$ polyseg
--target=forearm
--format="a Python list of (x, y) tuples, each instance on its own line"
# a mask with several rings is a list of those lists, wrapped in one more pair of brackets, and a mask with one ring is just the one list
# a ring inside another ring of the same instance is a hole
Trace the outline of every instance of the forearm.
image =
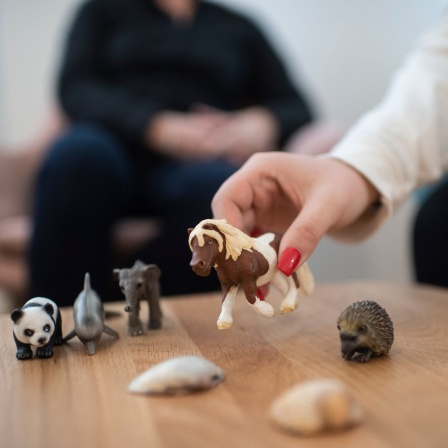
[[(416, 187), (436, 179), (442, 174), (443, 158), (447, 156), (448, 138), (448, 54), (448, 27), (445, 20), (439, 28), (425, 38), (395, 77), (388, 93), (380, 105), (361, 120), (334, 149), (328, 157), (336, 158), (355, 168), (379, 191), (384, 210), (379, 210), (379, 215), (375, 217), (377, 226), (400, 205)], [(372, 226), (365, 230), (365, 236), (376, 228)]]

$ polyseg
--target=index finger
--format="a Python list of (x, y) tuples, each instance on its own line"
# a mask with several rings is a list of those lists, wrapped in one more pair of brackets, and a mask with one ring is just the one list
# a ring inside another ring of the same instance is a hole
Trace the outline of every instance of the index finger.
[(219, 219), (226, 219), (232, 225), (237, 228), (247, 232), (251, 231), (255, 224), (255, 212), (253, 206), (254, 197), (252, 188), (246, 176), (239, 171), (237, 171), (223, 183), (215, 195), (212, 201), (212, 209), (214, 218)]

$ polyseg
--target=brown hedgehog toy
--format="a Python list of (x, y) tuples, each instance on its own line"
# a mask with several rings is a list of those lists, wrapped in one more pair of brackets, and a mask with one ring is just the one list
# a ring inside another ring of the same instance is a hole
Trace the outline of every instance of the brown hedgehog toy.
[(341, 347), (342, 357), (347, 360), (351, 360), (355, 353), (358, 353), (356, 360), (363, 363), (368, 362), (372, 356), (380, 356), (388, 353), (392, 345), (394, 338), (394, 334), (393, 323), (386, 311), (374, 301), (361, 301), (352, 304), (341, 313), (337, 321), (337, 327), (340, 333)]

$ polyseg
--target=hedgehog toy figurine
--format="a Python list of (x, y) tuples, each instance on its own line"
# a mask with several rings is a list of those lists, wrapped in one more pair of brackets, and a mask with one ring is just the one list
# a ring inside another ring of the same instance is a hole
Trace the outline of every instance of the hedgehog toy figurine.
[(394, 338), (394, 334), (393, 323), (386, 311), (379, 305), (376, 302), (367, 300), (354, 303), (345, 309), (340, 315), (337, 321), (337, 325), (340, 335), (342, 357), (347, 360), (351, 360), (355, 353), (359, 353), (354, 359), (360, 362), (365, 363), (369, 361), (372, 356), (380, 356), (388, 353), (392, 345)]

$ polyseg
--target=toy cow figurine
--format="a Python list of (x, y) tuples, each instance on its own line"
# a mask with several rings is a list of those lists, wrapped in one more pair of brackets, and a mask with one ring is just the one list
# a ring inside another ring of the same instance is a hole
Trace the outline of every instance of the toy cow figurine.
[(126, 299), (126, 305), (124, 310), (129, 313), (128, 326), (128, 334), (131, 336), (137, 336), (143, 334), (143, 329), (139, 319), (140, 303), (141, 300), (147, 300), (149, 309), (148, 329), (157, 329), (161, 328), (161, 313), (159, 301), (160, 295), (160, 287), (159, 280), (161, 273), (157, 265), (153, 264), (146, 265), (138, 259), (131, 268), (119, 269), (114, 269), (113, 273)]
[(89, 273), (85, 273), (84, 286), (74, 303), (73, 310), (74, 325), (75, 327), (64, 339), (65, 342), (77, 336), (86, 347), (89, 355), (94, 355), (96, 351), (96, 347), (100, 339), (103, 332), (113, 337), (118, 338), (118, 333), (104, 324), (105, 313), (103, 304), (96, 292), (91, 287)]
[(281, 306), (281, 313), (292, 312), (297, 307), (299, 287), (302, 287), (304, 294), (309, 295), (314, 291), (314, 278), (306, 263), (289, 277), (285, 276), (277, 267), (277, 258), (281, 234), (267, 233), (257, 238), (252, 238), (229, 224), (225, 220), (207, 219), (202, 221), (194, 228), (188, 229), (190, 249), (193, 253), (190, 265), (196, 274), (202, 276), (208, 276), (212, 268), (215, 268), (222, 287), (222, 310), (217, 322), (218, 329), (228, 329), (233, 323), (232, 312), (234, 304), (234, 300), (239, 284), (243, 289), (247, 300), (254, 310), (265, 317), (272, 317), (275, 313), (273, 307), (257, 294), (257, 287), (270, 283), (280, 291), (284, 297)]
[(31, 359), (33, 355), (32, 346), (36, 347), (36, 356), (39, 358), (48, 358), (53, 356), (53, 346), (63, 344), (61, 314), (59, 309), (55, 302), (47, 298), (41, 297), (35, 297), (24, 304), (23, 308), (13, 310), (11, 314), (11, 318), (13, 322), (13, 334), (17, 349), (16, 356), (19, 360)]

